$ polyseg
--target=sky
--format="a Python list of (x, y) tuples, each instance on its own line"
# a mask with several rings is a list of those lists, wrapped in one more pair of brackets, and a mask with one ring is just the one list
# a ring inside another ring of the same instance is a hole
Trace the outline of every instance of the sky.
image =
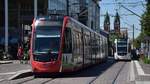
[[(100, 3), (100, 16), (101, 14), (100, 21), (100, 25), (102, 30), (103, 28), (104, 16), (106, 13), (107, 12), (109, 13), (110, 17), (110, 24), (111, 24), (110, 28), (113, 29), (114, 29), (113, 22), (114, 24), (114, 16), (116, 13), (117, 10), (119, 14), (121, 18), (120, 17), (121, 24), (121, 28), (128, 28), (128, 33), (130, 38), (132, 38), (133, 37), (132, 32), (133, 34), (133, 29), (132, 25), (134, 24), (135, 28), (134, 33), (135, 31), (134, 35), (135, 39), (140, 33), (141, 29), (140, 21), (140, 17), (137, 16), (133, 14), (129, 11), (122, 7), (120, 6), (122, 5), (127, 8), (129, 9), (140, 16), (142, 16), (142, 15), (145, 11), (145, 6), (146, 8), (145, 4), (146, 4), (145, 0), (101, 0)], [(117, 3), (121, 3), (121, 5), (119, 4)]]

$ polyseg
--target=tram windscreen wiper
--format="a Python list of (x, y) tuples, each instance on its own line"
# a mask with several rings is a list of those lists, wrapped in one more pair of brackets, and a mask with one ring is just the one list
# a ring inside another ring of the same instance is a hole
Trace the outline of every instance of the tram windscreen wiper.
[(44, 62), (56, 61), (58, 57), (58, 52), (57, 52), (51, 51), (53, 52), (35, 52), (33, 53), (33, 57), (35, 61)]

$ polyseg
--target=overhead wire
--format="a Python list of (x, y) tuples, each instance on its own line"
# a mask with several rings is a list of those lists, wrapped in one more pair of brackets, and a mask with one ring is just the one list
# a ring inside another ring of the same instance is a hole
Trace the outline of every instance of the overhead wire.
[[(132, 2), (134, 1), (130, 2), (127, 0), (128, 1), (123, 0), (123, 1), (118, 0), (114, 0), (116, 1), (112, 3), (101, 3), (101, 5), (116, 5), (115, 9), (116, 7), (116, 11), (118, 11), (118, 13), (120, 13), (119, 9), (120, 10), (122, 5), (125, 6), (131, 7), (134, 8), (140, 6), (142, 6), (144, 9), (146, 6), (145, 0), (140, 1), (142, 0), (134, 2)], [(130, 24), (124, 21), (124, 20), (122, 16), (126, 16), (133, 15), (135, 14), (119, 14), (121, 16), (121, 20), (122, 18), (123, 20), (122, 20), (124, 24), (125, 24), (129, 27), (131, 28), (134, 26)], [(140, 29), (136, 27), (135, 26), (135, 30), (141, 31), (141, 29)], [(112, 17), (113, 17), (116, 15), (110, 14), (108, 14)], [(101, 14), (101, 16), (106, 16), (102, 14)], [(128, 20), (128, 22), (129, 22), (129, 21)]]
[[(128, 11), (132, 12), (133, 15), (137, 15), (138, 16), (141, 17), (141, 16), (138, 15), (124, 6), (121, 2), (115, 2), (118, 3), (119, 6), (122, 7), (128, 10)], [(129, 27), (133, 27), (133, 25), (130, 24), (129, 23), (125, 22), (126, 20), (124, 21), (123, 17), (122, 16), (120, 16), (121, 19), (123, 19), (122, 21), (123, 21), (124, 24), (128, 25)], [(140, 3), (144, 1), (137, 1), (137, 2), (134, 2), (134, 4)], [(138, 29), (137, 27), (135, 27), (136, 30), (141, 31), (140, 29)], [(131, 3), (131, 2), (128, 2), (128, 3)], [(133, 2), (132, 2), (133, 3)], [(129, 21), (128, 22), (129, 22)]]
[[(134, 26), (126, 22), (125, 21), (123, 18), (124, 17), (119, 17), (122, 19), (123, 23), (127, 25), (132, 28)], [(142, 30), (136, 27), (135, 28), (136, 30), (140, 31)], [(129, 22), (129, 21), (128, 20), (128, 22)]]

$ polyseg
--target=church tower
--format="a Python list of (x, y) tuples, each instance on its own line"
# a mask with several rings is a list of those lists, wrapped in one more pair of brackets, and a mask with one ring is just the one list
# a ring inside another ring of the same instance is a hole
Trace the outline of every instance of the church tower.
[(110, 32), (110, 18), (108, 12), (107, 12), (105, 17), (104, 24), (104, 30), (108, 32)]
[(120, 34), (120, 17), (117, 11), (114, 21), (114, 27), (115, 33)]

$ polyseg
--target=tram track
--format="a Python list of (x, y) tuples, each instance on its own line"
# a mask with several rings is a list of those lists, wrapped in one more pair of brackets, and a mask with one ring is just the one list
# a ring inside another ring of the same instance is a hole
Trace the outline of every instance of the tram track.
[[(120, 83), (120, 82), (126, 80), (127, 75), (123, 75), (126, 74), (128, 71), (128, 62), (118, 61), (120, 62), (115, 62), (112, 60), (104, 64), (99, 65), (91, 68), (87, 69), (72, 73), (73, 74), (62, 74), (55, 76), (50, 75), (48, 78), (45, 73), (45, 75), (40, 75), (40, 77), (34, 78), (34, 76), (31, 76), (23, 78), (7, 81), (5, 81), (1, 84), (60, 84), (58, 83), (65, 84), (75, 84), (79, 82), (79, 84), (116, 84), (116, 83), (121, 84), (123, 83)], [(126, 84), (124, 82), (123, 84)]]
[(42, 83), (40, 84), (45, 84), (49, 82), (55, 80), (53, 79), (45, 81)]
[(44, 77), (33, 78), (35, 77), (31, 76), (29, 76), (31, 77), (22, 78), (14, 80), (11, 80), (11, 83), (16, 84), (35, 84), (36, 83), (41, 84), (45, 84), (57, 78)]
[[(124, 62), (121, 66), (120, 64), (120, 68), (116, 71), (118, 72), (116, 73), (114, 78), (111, 83), (111, 84), (115, 84), (116, 81), (119, 76), (119, 75), (123, 69), (124, 67), (127, 63), (128, 62)], [(96, 84), (98, 83), (94, 83), (100, 76), (101, 75), (97, 76), (91, 80), (88, 84)]]
[[(25, 83), (29, 81), (34, 80), (34, 78), (29, 79), (25, 80), (24, 80), (20, 82), (19, 82), (15, 84), (20, 84)], [(17, 79), (20, 80), (22, 79)]]
[[(119, 76), (122, 72), (124, 68), (127, 63), (128, 62), (118, 62), (111, 68), (116, 70), (113, 72), (113, 75), (111, 75), (112, 80), (108, 80), (111, 81), (107, 84), (115, 84), (117, 81)], [(17, 83), (18, 84), (23, 84), (21, 83), (26, 84), (31, 84), (35, 83), (42, 84), (49, 84), (50, 83), (51, 84), (53, 80), (54, 81), (56, 79), (57, 79), (57, 77), (55, 78), (34, 78), (29, 80), (23, 81), (25, 82)], [(91, 80), (86, 84), (99, 84), (94, 82), (98, 79), (99, 79), (100, 76), (103, 75), (103, 74), (96, 76), (92, 79), (93, 80), (89, 79), (86, 81)], [(81, 74), (76, 74), (78, 78), (78, 75), (82, 74), (80, 73)], [(107, 74), (107, 71), (102, 72), (105, 73), (106, 72)], [(110, 69), (107, 70), (112, 71)], [(57, 82), (59, 79), (58, 77), (58, 79)], [(55, 82), (57, 83), (56, 80)]]
[(124, 63), (123, 64), (119, 70), (117, 74), (112, 83), (113, 84), (115, 84), (116, 80), (123, 69), (126, 64), (126, 62)]
[[(35, 78), (31, 79), (19, 82), (20, 83), (15, 83), (18, 84), (32, 84), (36, 83), (41, 84), (45, 84), (55, 79), (56, 78)], [(38, 81), (40, 82), (37, 82)]]

